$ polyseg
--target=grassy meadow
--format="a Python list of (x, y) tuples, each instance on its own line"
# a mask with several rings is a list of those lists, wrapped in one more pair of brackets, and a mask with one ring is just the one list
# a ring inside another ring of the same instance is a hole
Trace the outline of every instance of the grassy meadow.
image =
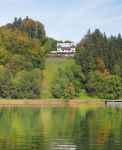
[(75, 61), (74, 59), (62, 58), (47, 58), (45, 66), (45, 70), (43, 72), (44, 78), (42, 86), (42, 91), (41, 98), (51, 98), (52, 96), (50, 92), (50, 89), (53, 84), (53, 82), (57, 74), (59, 68), (63, 69), (64, 68), (72, 65), (76, 62)]

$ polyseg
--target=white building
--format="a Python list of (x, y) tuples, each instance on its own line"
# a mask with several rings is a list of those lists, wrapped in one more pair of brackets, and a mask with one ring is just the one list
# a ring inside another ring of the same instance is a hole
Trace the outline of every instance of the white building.
[(57, 54), (73, 54), (74, 55), (76, 50), (76, 46), (75, 43), (57, 43)]
[(52, 52), (48, 55), (51, 57), (56, 57), (54, 56), (59, 57), (74, 57), (76, 50), (76, 44), (74, 43), (57, 43), (57, 50), (55, 51), (50, 51)]

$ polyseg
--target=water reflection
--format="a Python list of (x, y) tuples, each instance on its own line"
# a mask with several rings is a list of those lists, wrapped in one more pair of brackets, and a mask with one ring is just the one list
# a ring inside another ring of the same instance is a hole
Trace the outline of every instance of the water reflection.
[(52, 149), (50, 150), (60, 150), (58, 149), (67, 150), (76, 150), (77, 146), (75, 145), (74, 144), (71, 140), (72, 139), (53, 139), (51, 142), (50, 148)]
[(0, 107), (0, 150), (42, 150), (61, 149), (84, 150), (121, 150), (122, 144), (122, 108), (102, 107), (88, 107), (84, 106), (82, 107), (59, 107), (50, 108), (30, 107)]

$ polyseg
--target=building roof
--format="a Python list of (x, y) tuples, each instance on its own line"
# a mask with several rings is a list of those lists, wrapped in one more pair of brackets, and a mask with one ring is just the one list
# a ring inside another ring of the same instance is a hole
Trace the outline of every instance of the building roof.
[(74, 48), (76, 47), (76, 44), (74, 43), (57, 43), (57, 47), (59, 48), (63, 47), (64, 48), (69, 48), (67, 47)]

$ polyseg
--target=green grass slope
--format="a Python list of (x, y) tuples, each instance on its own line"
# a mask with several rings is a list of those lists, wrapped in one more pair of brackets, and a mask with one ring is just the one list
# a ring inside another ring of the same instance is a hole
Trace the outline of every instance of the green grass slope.
[(62, 58), (47, 58), (46, 62), (45, 69), (43, 72), (44, 78), (42, 86), (42, 91), (41, 98), (51, 98), (52, 96), (50, 92), (50, 89), (53, 83), (53, 81), (55, 78), (57, 74), (58, 69), (60, 68), (62, 69), (66, 67), (71, 66), (74, 64), (75, 64), (75, 60), (74, 59)]

